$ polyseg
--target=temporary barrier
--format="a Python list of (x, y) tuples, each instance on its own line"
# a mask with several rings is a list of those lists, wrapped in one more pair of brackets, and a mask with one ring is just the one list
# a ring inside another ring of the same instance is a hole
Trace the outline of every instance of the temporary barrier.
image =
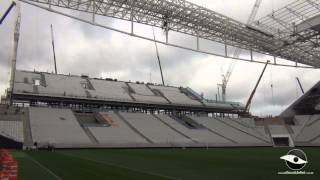
[(18, 164), (16, 160), (13, 157), (10, 150), (4, 149), (0, 149), (0, 180), (17, 180), (18, 178)]

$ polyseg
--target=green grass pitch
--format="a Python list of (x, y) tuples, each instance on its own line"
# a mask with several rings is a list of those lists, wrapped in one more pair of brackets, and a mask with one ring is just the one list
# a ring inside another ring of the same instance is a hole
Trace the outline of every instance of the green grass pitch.
[(320, 148), (302, 148), (308, 156), (308, 163), (302, 171), (312, 171), (315, 175), (278, 175), (279, 170), (280, 172), (289, 170), (286, 166), (284, 161), (280, 160), (280, 156), (284, 155), (288, 152), (289, 148), (214, 148), (210, 149), (94, 149), (72, 150), (58, 150), (54, 152), (42, 151), (33, 152), (29, 151), (13, 151), (14, 157), (19, 161), (19, 180), (49, 180), (53, 179), (76, 180), (129, 180), (133, 179), (138, 180), (161, 180), (172, 179), (195, 180), (221, 180), (253, 179), (257, 180), (268, 179), (320, 179)]

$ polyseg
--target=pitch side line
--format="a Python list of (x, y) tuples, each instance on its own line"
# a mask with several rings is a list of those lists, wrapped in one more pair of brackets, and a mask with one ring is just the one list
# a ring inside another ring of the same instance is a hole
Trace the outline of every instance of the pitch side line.
[(89, 158), (81, 157), (74, 155), (72, 155), (64, 153), (59, 152), (57, 153), (63, 154), (63, 155), (72, 157), (76, 158), (90, 161), (111, 166), (115, 167), (129, 170), (145, 174), (149, 175), (156, 176), (168, 179), (175, 180), (182, 180), (182, 179), (175, 177), (168, 176), (156, 173), (149, 172), (137, 169), (132, 168), (125, 166), (120, 165), (108, 162), (94, 160)]
[(31, 160), (43, 169), (47, 171), (47, 172), (53, 176), (54, 176), (55, 179), (60, 180), (64, 180), (61, 178), (49, 169), (43, 165), (38, 161), (33, 158), (32, 156), (28, 155), (28, 158), (29, 156)]

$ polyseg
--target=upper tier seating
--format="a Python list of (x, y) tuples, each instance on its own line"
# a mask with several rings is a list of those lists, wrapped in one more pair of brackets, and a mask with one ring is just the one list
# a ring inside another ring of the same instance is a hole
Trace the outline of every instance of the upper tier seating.
[[(59, 75), (46, 73), (42, 73), (44, 77), (41, 77), (41, 73), (28, 72), (22, 71), (16, 71), (15, 86), (15, 92), (20, 93), (31, 93), (47, 95), (54, 96), (60, 96), (73, 97), (86, 98), (89, 96), (85, 91), (89, 93), (92, 98), (101, 99), (123, 101), (133, 101), (128, 93), (128, 89), (127, 85), (123, 82), (110, 81), (94, 79), (89, 80), (76, 76)], [(45, 84), (41, 84), (37, 86), (37, 92), (34, 91), (35, 80), (45, 81)], [(93, 87), (93, 89), (87, 88), (88, 80)]]
[(166, 103), (167, 105), (168, 101), (167, 100), (160, 96), (156, 96), (147, 86), (148, 85), (142, 84), (128, 83), (131, 88), (133, 89), (134, 93), (132, 93), (132, 96), (138, 101), (150, 102), (161, 103)]
[(222, 103), (217, 103), (211, 102), (203, 101), (204, 104), (209, 107), (214, 107), (218, 109), (233, 109), (233, 108), (230, 104)]
[[(80, 77), (74, 76), (69, 76), (52, 74), (44, 73), (41, 76), (41, 73), (36, 73), (21, 71), (16, 71), (15, 82), (15, 92), (24, 92), (36, 94), (40, 94), (54, 96), (61, 96), (80, 97), (84, 98), (86, 95), (85, 91), (81, 84), (86, 81)], [(39, 85), (35, 86), (35, 81), (39, 81)], [(37, 92), (35, 92), (34, 87), (37, 87)]]
[(104, 80), (105, 79), (90, 78), (86, 76), (65, 75), (42, 72), (34, 72), (17, 70), (16, 72), (14, 88), (14, 94), (17, 94), (21, 101), (28, 100), (37, 96), (46, 96), (46, 98), (51, 98), (60, 97), (55, 100), (63, 101), (67, 98), (78, 99), (87, 103), (87, 99), (95, 103), (99, 103), (97, 101), (103, 101), (114, 104), (119, 102), (123, 103), (154, 104), (172, 106), (184, 106), (202, 108), (200, 107), (225, 110), (239, 110), (239, 108), (234, 106), (237, 103), (208, 103), (207, 101), (203, 101), (196, 97), (191, 93), (183, 88), (169, 86), (165, 86), (125, 82), (108, 79)]
[(93, 97), (95, 97), (99, 99), (111, 100), (122, 101), (129, 101), (129, 102), (133, 101), (131, 97), (129, 96), (128, 91), (128, 86), (123, 82), (115, 81), (99, 80), (95, 79), (91, 79), (90, 81), (95, 89), (96, 90), (90, 90), (89, 92), (91, 93)]
[(39, 86), (38, 88), (40, 93), (63, 96), (80, 97), (86, 97), (85, 90), (81, 85), (82, 82), (86, 81), (80, 77), (69, 76), (59, 75), (44, 74), (46, 82), (47, 87)]
[(21, 71), (16, 71), (15, 75), (15, 79), (14, 92), (17, 93), (33, 93), (33, 88), (34, 80), (37, 79), (41, 79), (40, 73), (36, 73)]
[(175, 87), (159, 86), (149, 85), (150, 88), (155, 89), (156, 89), (162, 92), (165, 97), (171, 102), (174, 104), (191, 105), (197, 105), (201, 106), (202, 105), (199, 101), (195, 100), (192, 99), (185, 95), (186, 94), (181, 93), (179, 89)]

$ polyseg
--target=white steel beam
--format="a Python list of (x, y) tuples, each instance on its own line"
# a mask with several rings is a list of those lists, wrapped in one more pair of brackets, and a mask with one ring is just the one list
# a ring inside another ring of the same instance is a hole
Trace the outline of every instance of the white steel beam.
[[(270, 30), (263, 29), (255, 22), (256, 31), (244, 24), (225, 16), (203, 7), (194, 4), (184, 0), (80, 0), (20, 0), (25, 2), (41, 4), (58, 7), (95, 14), (98, 15), (116, 18), (157, 27), (162, 28), (168, 33), (168, 31), (175, 31), (181, 33), (224, 44), (228, 46), (236, 47), (285, 59), (304, 64), (318, 68), (320, 67), (320, 50), (317, 48), (311, 48), (314, 44), (306, 42), (304, 46), (300, 46), (300, 42), (296, 41), (292, 41), (291, 32), (287, 30), (284, 32), (276, 27), (272, 27), (269, 29), (278, 29), (279, 33), (287, 36), (279, 36), (275, 33), (268, 34), (262, 33), (264, 30), (270, 32)], [(285, 17), (275, 14), (277, 18), (269, 17), (270, 21), (291, 23), (278, 17)], [(270, 27), (268, 23), (263, 21), (259, 24)], [(170, 44), (168, 41), (166, 44)], [(130, 34), (133, 35), (132, 31)]]

